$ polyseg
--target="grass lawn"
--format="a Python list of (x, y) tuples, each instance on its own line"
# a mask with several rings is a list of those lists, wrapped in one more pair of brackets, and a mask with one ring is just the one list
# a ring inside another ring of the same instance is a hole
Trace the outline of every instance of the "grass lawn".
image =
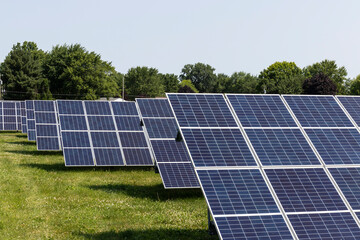
[(159, 173), (155, 174), (153, 168), (135, 167), (105, 168), (65, 168), (62, 152), (37, 152), (35, 143), (28, 142), (25, 134), (10, 132), (0, 132), (0, 239), (172, 239), (217, 239), (217, 236), (210, 236), (207, 232), (207, 210), (206, 203), (200, 189), (182, 190), (164, 190)]

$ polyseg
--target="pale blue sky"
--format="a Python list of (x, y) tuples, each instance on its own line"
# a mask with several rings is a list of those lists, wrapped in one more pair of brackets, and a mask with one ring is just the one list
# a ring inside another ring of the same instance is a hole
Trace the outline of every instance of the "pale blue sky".
[(255, 75), (276, 61), (293, 61), (301, 68), (324, 59), (336, 60), (337, 65), (347, 67), (349, 78), (360, 74), (360, 1), (308, 0), (295, 1), (287, 0), (230, 1), (192, 0), (173, 1), (169, 0), (127, 1), (103, 0), (99, 1), (67, 0), (63, 1), (39, 0), (26, 1), (14, 0), (0, 0), (0, 61), (2, 62), (14, 43), (26, 41), (35, 41), (40, 48), (48, 52), (54, 45), (79, 43), (87, 49), (100, 54), (104, 60), (111, 61), (117, 70), (124, 73), (131, 67), (140, 66), (156, 67), (160, 72), (179, 74), (184, 65), (199, 62), (207, 63), (214, 67), (217, 73), (231, 74), (236, 71), (244, 71)]

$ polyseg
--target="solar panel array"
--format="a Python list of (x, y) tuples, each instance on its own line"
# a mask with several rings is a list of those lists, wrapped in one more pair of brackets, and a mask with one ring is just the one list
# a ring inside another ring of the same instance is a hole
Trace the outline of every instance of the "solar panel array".
[(149, 99), (141, 98), (136, 100), (141, 114), (142, 120), (146, 128), (152, 147), (157, 166), (165, 188), (198, 188), (199, 184), (189, 155), (186, 149), (186, 147), (183, 141), (175, 141), (178, 133), (178, 129), (174, 115), (167, 99)]
[(35, 125), (36, 133), (36, 138), (37, 150), (50, 150), (57, 151), (61, 150), (61, 144), (59, 130), (58, 116), (56, 108), (56, 102), (49, 100), (35, 100), (34, 103)]
[(124, 165), (143, 166), (151, 166), (153, 164), (148, 143), (145, 137), (144, 131), (140, 123), (140, 119), (136, 107), (135, 102), (119, 102), (95, 101), (57, 100), (57, 104), (60, 122), (62, 143), (65, 161), (65, 166), (120, 166)]
[(27, 134), (27, 130), (26, 115), (26, 110), (25, 101), (21, 101), (20, 103), (21, 115), (21, 129), (22, 133), (23, 133)]
[(221, 239), (237, 239), (241, 238), (262, 239), (357, 239), (359, 235), (360, 196), (359, 143), (359, 133), (348, 115), (332, 96), (295, 96), (226, 94), (226, 100), (222, 94), (167, 94), (190, 154), (203, 191)]
[(35, 120), (34, 105), (34, 101), (32, 100), (26, 100), (25, 103), (26, 112), (27, 130), (28, 140), (31, 141), (36, 141), (36, 135)]
[(21, 119), (20, 102), (18, 101), (0, 101), (0, 130), (14, 131), (21, 130)]

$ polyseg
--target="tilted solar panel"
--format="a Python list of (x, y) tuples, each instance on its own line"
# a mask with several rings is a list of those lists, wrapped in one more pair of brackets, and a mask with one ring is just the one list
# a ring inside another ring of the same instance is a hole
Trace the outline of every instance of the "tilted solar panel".
[(176, 121), (174, 118), (143, 118), (144, 123), (146, 127), (149, 137), (150, 138), (175, 138), (177, 137), (178, 129)]
[(22, 129), (21, 127), (22, 133), (27, 133), (27, 125), (26, 114), (26, 110), (25, 101), (21, 101), (23, 102), (20, 102), (21, 112), (21, 121)]
[(27, 130), (28, 140), (31, 141), (36, 141), (36, 131), (35, 122), (34, 105), (34, 101), (32, 100), (26, 100), (25, 102), (26, 112), (27, 126)]
[(21, 115), (20, 108), (20, 103), (15, 101), (2, 101), (2, 130), (6, 130), (11, 131), (21, 130), (21, 118), (20, 113)]
[(346, 110), (354, 120), (359, 127), (360, 125), (360, 97), (358, 96), (337, 96), (335, 97), (339, 100)]
[(139, 98), (141, 99), (136, 99), (136, 103), (137, 102), (143, 118), (172, 118), (174, 117), (170, 106), (167, 100), (168, 99), (143, 99)]

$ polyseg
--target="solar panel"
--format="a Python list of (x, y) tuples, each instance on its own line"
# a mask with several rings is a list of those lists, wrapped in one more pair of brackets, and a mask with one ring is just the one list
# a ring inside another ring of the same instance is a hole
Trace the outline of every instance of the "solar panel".
[(0, 131), (4, 130), (3, 129), (3, 103), (4, 102), (0, 101)]
[(218, 217), (214, 217), (223, 240), (242, 239), (261, 239), (282, 240), (293, 239), (293, 238), (286, 224), (286, 223), (281, 215), (264, 215), (260, 216), (240, 216)]
[(246, 132), (261, 162), (264, 166), (267, 165), (320, 165), (320, 161), (318, 159), (300, 130), (298, 129), (246, 129)]
[(58, 114), (56, 108), (55, 102), (50, 100), (35, 100), (34, 103), (35, 125), (36, 131), (36, 136), (37, 148), (38, 150), (57, 151), (61, 150), (61, 143), (59, 131)]
[(297, 127), (296, 124), (279, 95), (252, 95), (230, 94), (226, 94), (227, 97), (233, 108), (243, 127)]
[(321, 211), (326, 211), (347, 210), (347, 209), (339, 194), (322, 168), (309, 168), (305, 169), (266, 169), (265, 171), (283, 207), (286, 212), (298, 212)]
[(332, 213), (310, 214), (288, 215), (291, 222), (299, 239), (359, 239), (360, 233), (360, 229), (354, 219), (349, 212), (341, 212), (339, 213)]
[(360, 164), (360, 136), (359, 132), (355, 129), (306, 129), (306, 132), (324, 161), (326, 165), (327, 164)]
[(174, 141), (178, 134), (178, 127), (171, 108), (167, 99), (147, 99), (142, 98), (136, 99), (142, 118), (142, 120), (146, 128), (152, 147), (157, 166), (165, 188), (198, 188), (199, 184), (189, 155), (186, 149), (186, 147), (183, 141)]
[(21, 103), (18, 101), (17, 100), (15, 104), (16, 110), (16, 115), (17, 119), (16, 120), (17, 126), (17, 130), (20, 130), (21, 132), (22, 128), (22, 118), (21, 107)]
[(21, 118), (20, 113), (21, 115), (20, 108), (20, 103), (15, 101), (2, 101), (1, 116), (0, 114), (1, 120), (0, 124), (2, 125), (1, 130), (12, 131), (21, 130)]
[(337, 96), (335, 97), (339, 100), (346, 110), (354, 120), (359, 127), (360, 125), (360, 110), (359, 112), (360, 106), (360, 98), (357, 96)]
[(353, 125), (333, 96), (317, 96), (295, 95), (285, 95), (284, 98), (299, 121), (303, 127), (354, 127)]
[(28, 140), (31, 141), (36, 141), (36, 131), (35, 122), (34, 105), (34, 101), (32, 100), (26, 100), (25, 103), (26, 110), (27, 128)]
[(26, 112), (25, 101), (21, 101), (23, 102), (20, 102), (21, 112), (21, 127), (22, 133), (27, 133), (27, 127)]
[[(135, 103), (123, 102), (119, 103), (104, 101), (71, 101), (57, 100), (64, 151), (70, 154), (64, 154), (66, 166), (110, 166), (133, 165), (153, 165), (148, 144), (145, 138), (144, 132), (140, 125), (140, 120), (138, 115), (128, 115), (135, 114), (132, 109), (136, 109)], [(123, 121), (117, 121), (123, 117), (128, 118)], [(76, 159), (78, 154), (81, 158), (80, 160)], [(137, 117), (137, 127), (134, 123)], [(114, 116), (114, 111), (118, 114)], [(118, 111), (125, 111), (122, 113)]]

